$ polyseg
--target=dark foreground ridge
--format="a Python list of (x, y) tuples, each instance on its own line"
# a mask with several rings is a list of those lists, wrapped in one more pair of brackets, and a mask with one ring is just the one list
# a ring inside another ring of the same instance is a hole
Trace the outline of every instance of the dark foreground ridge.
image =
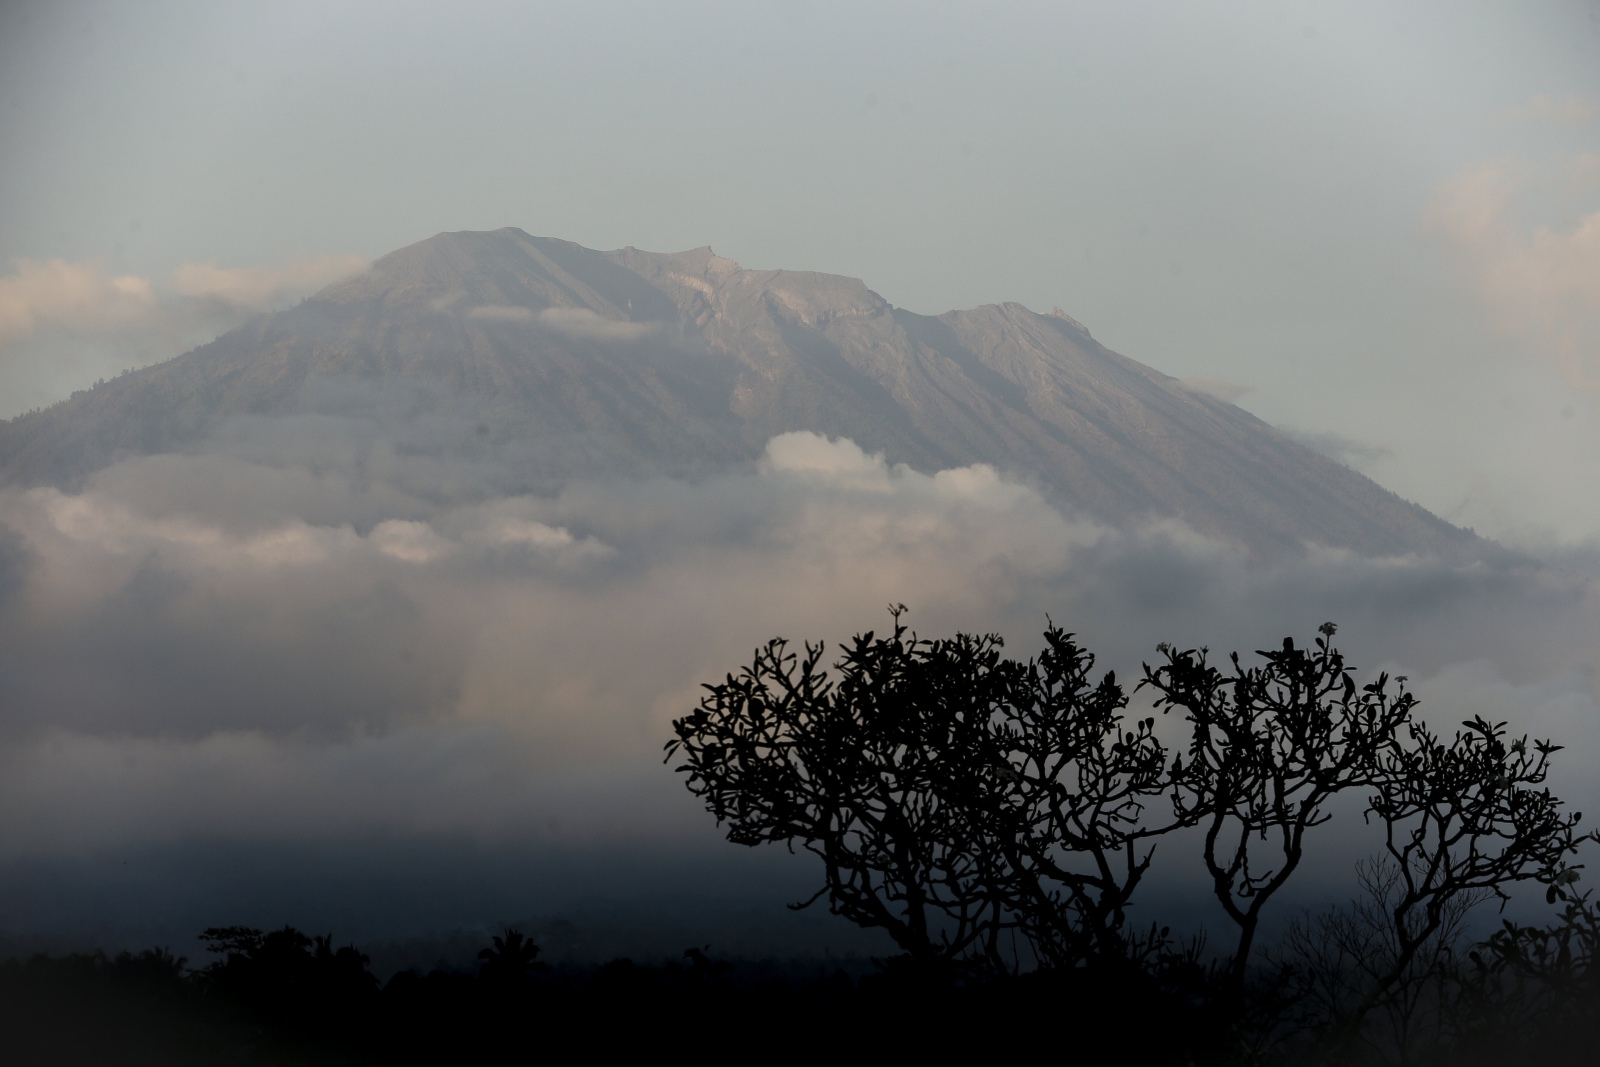
[(443, 234), (383, 256), (362, 276), (333, 285), (295, 308), (260, 318), (176, 359), (104, 382), (57, 406), (0, 423), (0, 484), (77, 487), (93, 472), (129, 456), (251, 448), (264, 440), (317, 466), (330, 460), (314, 442), (337, 422), (361, 440), (388, 439), (397, 452), (456, 470), (443, 493), (544, 492), (576, 477), (703, 474), (748, 466), (775, 434), (804, 430), (844, 438), (925, 473), (982, 462), (1039, 487), (1057, 503), (1114, 525), (1176, 517), (1206, 535), (1275, 555), (1315, 543), (1374, 555), (1481, 552), (1483, 543), (1233, 406), (1102, 346), (1072, 318), (1006, 303), (930, 316), (895, 308), (857, 279), (809, 272), (747, 269), (704, 248), (673, 254), (595, 250), (510, 229)]

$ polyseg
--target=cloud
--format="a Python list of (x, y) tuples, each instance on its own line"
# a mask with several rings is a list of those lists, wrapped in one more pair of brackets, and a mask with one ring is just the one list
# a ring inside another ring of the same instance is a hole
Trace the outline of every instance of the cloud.
[[(1533, 168), (1508, 160), (1473, 166), (1440, 188), (1424, 218), (1424, 229), (1442, 238), (1454, 251), (1498, 330), (1525, 340), (1580, 390), (1600, 393), (1600, 210), (1584, 213), (1567, 226), (1521, 225), (1515, 214), (1519, 196), (1538, 174)], [(1561, 169), (1568, 181), (1587, 186), (1591, 194), (1600, 184), (1600, 157), (1588, 155), (1569, 160)]]
[(12, 274), (0, 277), (0, 346), (44, 328), (56, 327), (82, 331), (113, 331), (142, 323), (156, 313), (158, 305), (155, 291), (149, 280), (133, 276), (110, 276), (93, 263), (71, 263), (60, 260), (39, 261), (23, 260), (16, 263)]
[(81, 333), (104, 333), (145, 329), (184, 314), (184, 309), (174, 306), (173, 296), (219, 302), (245, 312), (261, 311), (308, 294), (366, 268), (365, 260), (355, 255), (328, 255), (278, 268), (220, 268), (213, 263), (180, 265), (173, 273), (170, 290), (158, 289), (151, 279), (132, 275), (111, 276), (94, 262), (18, 260), (11, 275), (0, 276), (0, 345), (51, 327)]
[(166, 285), (135, 275), (111, 275), (95, 262), (17, 261), (11, 273), (0, 277), (0, 419), (54, 403), (97, 380), (161, 361), (206, 342), (260, 312), (282, 306), (364, 268), (364, 261), (355, 255), (327, 255), (281, 267), (223, 268), (211, 263), (179, 266)]
[(368, 265), (364, 258), (353, 254), (331, 254), (295, 262), (283, 267), (222, 268), (213, 263), (182, 265), (172, 273), (173, 290), (185, 297), (219, 300), (235, 307), (252, 311), (262, 311), (316, 291), (365, 270)]
[[(467, 313), (468, 318), (490, 321), (523, 322), (533, 322), (536, 316), (531, 309), (517, 306), (482, 305), (471, 308)], [(440, 298), (434, 302), (436, 306), (442, 305), (447, 298)]]
[[(606, 318), (586, 308), (566, 307), (549, 308), (538, 311), (520, 306), (478, 305), (466, 311), (467, 318), (484, 321), (534, 324), (573, 340), (615, 343), (636, 341), (659, 331), (662, 323), (639, 323)], [(453, 302), (448, 299), (434, 302), (440, 310), (448, 310)]]
[(1521, 123), (1543, 123), (1560, 126), (1582, 127), (1590, 124), (1600, 117), (1600, 103), (1575, 94), (1568, 94), (1563, 97), (1547, 94), (1538, 94), (1519, 107), (1507, 109), (1496, 116), (1495, 125), (1507, 125)]
[(836, 486), (890, 492), (894, 489), (893, 474), (902, 470), (903, 464), (892, 473), (881, 453), (868, 454), (849, 439), (833, 439), (806, 432), (793, 432), (775, 436), (769, 441), (761, 461), (760, 469), (771, 474), (818, 478)]
[(695, 705), (700, 684), (735, 669), (770, 635), (835, 641), (883, 624), (885, 604), (907, 602), (921, 632), (1000, 631), (1016, 656), (1035, 648), (1047, 615), (1075, 632), (1126, 679), (1160, 640), (1246, 652), (1335, 618), (1346, 650), (1363, 669), (1407, 673), (1442, 723), (1488, 703), (1573, 745), (1572, 769), (1592, 771), (1599, 711), (1589, 680), (1599, 664), (1600, 564), (1575, 554), (1556, 567), (1514, 558), (1459, 566), (1424, 558), (1369, 559), (1325, 550), (1269, 567), (1172, 521), (1117, 531), (1064, 512), (984, 465), (922, 474), (842, 441), (799, 432), (774, 437), (755, 469), (706, 479), (587, 480), (548, 495), (496, 494), (497, 464), (519, 464), (517, 454), (447, 469), (456, 497), (410, 493), (395, 484), (436, 477), (405, 470), (443, 460), (366, 441), (334, 420), (295, 423), (326, 459), (314, 467), (291, 456), (148, 456), (101, 471), (76, 495), (49, 489), (0, 492), (0, 540), (6, 576), (1, 599), (0, 858), (189, 837), (307, 840), (376, 833), (541, 834), (554, 821), (588, 840), (624, 841), (703, 832), (703, 818), (659, 760), (670, 720)]
[(640, 323), (607, 319), (586, 308), (549, 308), (540, 312), (538, 318), (541, 325), (575, 339), (621, 342), (638, 340), (658, 330), (661, 326), (656, 323)]

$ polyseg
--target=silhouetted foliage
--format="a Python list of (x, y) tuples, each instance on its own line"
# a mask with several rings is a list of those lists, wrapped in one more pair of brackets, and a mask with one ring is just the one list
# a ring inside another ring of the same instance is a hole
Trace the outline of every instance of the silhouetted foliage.
[(1153, 719), (1121, 729), (1126, 697), (1111, 674), (1091, 684), (1092, 657), (1054, 625), (1046, 632), (1047, 651), (1026, 665), (1002, 658), (997, 635), (923, 641), (907, 630), (896, 607), (890, 636), (858, 635), (828, 673), (821, 665), (825, 646), (808, 644), (802, 657), (779, 638), (758, 651), (752, 666), (714, 686), (695, 712), (675, 722), (667, 758), (682, 757), (690, 790), (702, 798), (736, 844), (796, 843), (823, 861), (824, 885), (800, 908), (826, 896), (832, 910), (862, 925), (884, 928), (916, 966), (1000, 973), (1041, 961), (1060, 966), (1126, 954), (1125, 906), (1151, 860), (1140, 844), (1172, 827), (1142, 823), (1145, 802), (1165, 792), (1164, 750), (1152, 733)]
[(1564, 907), (1556, 921), (1546, 926), (1529, 926), (1507, 921), (1472, 951), (1457, 981), (1458, 1048), (1476, 1050), (1476, 1062), (1510, 1062), (1517, 1056), (1535, 1057), (1543, 1063), (1590, 1062), (1600, 1042), (1600, 911), (1587, 894), (1575, 895), (1562, 890)]
[(1579, 868), (1570, 862), (1585, 839), (1575, 831), (1582, 813), (1563, 814), (1561, 801), (1545, 789), (1533, 789), (1546, 781), (1550, 755), (1561, 748), (1546, 741), (1505, 740), (1505, 723), (1494, 724), (1475, 716), (1447, 745), (1424, 724), (1411, 723), (1407, 740), (1392, 739), (1381, 750), (1368, 811), (1383, 824), (1392, 891), (1386, 899), (1393, 956), (1390, 967), (1375, 976), (1366, 995), (1355, 1005), (1340, 1041), (1341, 1048), (1353, 1041), (1363, 1018), (1405, 975), (1415, 957), (1451, 918), (1454, 902), (1488, 895), (1509, 901), (1507, 887), (1532, 879), (1547, 884), (1547, 900), (1551, 903), (1578, 879)]
[(509, 928), (502, 934), (493, 936), (492, 947), (481, 950), (477, 957), (482, 961), (479, 976), (486, 981), (504, 983), (524, 982), (530, 980), (535, 970), (545, 968), (536, 961), (541, 949), (518, 930)]
[(1235, 652), (1228, 674), (1207, 664), (1207, 649), (1180, 651), (1162, 645), (1165, 664), (1146, 668), (1143, 685), (1157, 691), (1157, 707), (1182, 710), (1190, 728), (1187, 765), (1173, 764), (1173, 805), (1184, 821), (1205, 828), (1203, 857), (1216, 899), (1240, 930), (1229, 973), (1235, 987), (1242, 987), (1264, 907), (1292, 876), (1303, 859), (1306, 831), (1329, 820), (1328, 802), (1347, 789), (1372, 786), (1386, 775), (1379, 756), (1390, 751), (1401, 729), (1409, 725), (1416, 700), (1402, 688), (1390, 695), (1386, 674), (1359, 690), (1340, 653), (1330, 645), (1336, 627), (1325, 623), (1313, 649), (1299, 648), (1287, 637), (1279, 650), (1257, 652), (1265, 666), (1244, 668)]
[(1374, 1058), (1409, 1063), (1448, 1043), (1456, 1013), (1455, 975), (1466, 940), (1467, 920), (1482, 895), (1461, 894), (1441, 909), (1439, 925), (1408, 952), (1398, 941), (1392, 917), (1401, 878), (1391, 862), (1375, 859), (1357, 864), (1361, 895), (1348, 904), (1296, 919), (1273, 958), (1291, 985), (1284, 1028), (1313, 1037), (1315, 1045), (1342, 1055), (1352, 1047)]
[[(1154, 717), (1124, 723), (1128, 699), (1111, 674), (1092, 682), (1093, 657), (1052, 622), (1041, 655), (1023, 664), (1003, 657), (998, 635), (922, 640), (906, 629), (897, 606), (890, 636), (857, 635), (828, 670), (821, 643), (795, 654), (781, 638), (758, 649), (752, 665), (714, 685), (694, 712), (676, 721), (667, 755), (735, 843), (798, 845), (823, 860), (822, 896), (837, 914), (887, 930), (907, 956), (887, 967), (994, 977), (1037, 969), (1060, 980), (1085, 967), (1103, 988), (1159, 990), (1201, 1012), (1191, 1054), (1309, 1056), (1329, 1061), (1366, 1053), (1415, 1063), (1418, 1047), (1460, 1049), (1469, 1027), (1462, 1005), (1478, 996), (1535, 1008), (1543, 997), (1575, 1004), (1573, 972), (1559, 946), (1589, 943), (1583, 908), (1570, 903), (1565, 925), (1536, 932), (1509, 926), (1474, 955), (1477, 971), (1463, 970), (1458, 952), (1471, 908), (1526, 881), (1543, 883), (1550, 901), (1567, 897), (1577, 876), (1578, 820), (1544, 787), (1552, 743), (1507, 738), (1504, 724), (1472, 719), (1447, 742), (1419, 720), (1404, 678), (1358, 684), (1326, 624), (1309, 647), (1287, 638), (1249, 667), (1235, 653), (1226, 672), (1209, 665), (1207, 650), (1160, 648), (1162, 660), (1142, 673), (1156, 710), (1181, 713), (1188, 743), (1172, 755), (1157, 736)], [(1344, 793), (1365, 802), (1365, 816), (1384, 830), (1383, 856), (1361, 869), (1368, 898), (1298, 924), (1284, 948), (1268, 957), (1256, 945), (1264, 911), (1302, 865), (1310, 831), (1328, 822)], [(1207, 963), (1199, 939), (1178, 950), (1165, 927), (1131, 931), (1127, 912), (1164, 834), (1193, 829), (1212, 894), (1238, 931), (1233, 950)]]
[(882, 927), (910, 957), (924, 966), (997, 953), (1001, 936), (1015, 921), (995, 906), (998, 885), (1005, 877), (980, 805), (958, 803), (954, 795), (1004, 789), (1013, 772), (990, 743), (989, 718), (1012, 685), (995, 636), (926, 643), (908, 635), (897, 614), (892, 636), (859, 635), (836, 665), (837, 681), (820, 667), (824, 646), (808, 644), (800, 657), (781, 638), (758, 650), (753, 665), (712, 690), (696, 712), (674, 724), (678, 737), (667, 748), (685, 757), (691, 791), (702, 796), (735, 843), (794, 842), (821, 858), (826, 882), (811, 902), (827, 895), (832, 910), (864, 926)]
[(999, 906), (1014, 914), (1036, 962), (1056, 968), (1149, 955), (1166, 948), (1162, 931), (1129, 938), (1126, 929), (1126, 908), (1153, 858), (1153, 839), (1178, 826), (1177, 821), (1147, 822), (1147, 805), (1167, 792), (1166, 751), (1152, 733), (1153, 718), (1122, 728), (1127, 698), (1111, 672), (1092, 684), (1093, 657), (1053, 623), (1045, 632), (1046, 649), (1036, 659), (1008, 671), (1011, 688), (993, 708), (988, 727), (1004, 787), (992, 793), (965, 796), (955, 790), (958, 802), (989, 805), (984, 817), (1005, 872)]
[(200, 937), (211, 951), (223, 957), (202, 970), (201, 977), (209, 994), (246, 1009), (266, 1026), (289, 1041), (328, 1041), (344, 1031), (351, 1015), (367, 1015), (375, 1005), (378, 981), (367, 969), (368, 959), (352, 946), (333, 949), (331, 936), (311, 937), (290, 926), (264, 933), (250, 927), (208, 928)]

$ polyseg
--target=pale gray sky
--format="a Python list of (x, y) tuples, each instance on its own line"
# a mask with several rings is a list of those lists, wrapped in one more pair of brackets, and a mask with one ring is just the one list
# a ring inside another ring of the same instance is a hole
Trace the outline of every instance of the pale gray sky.
[[(859, 276), (893, 303), (926, 313), (1012, 298), (1042, 311), (1058, 303), (1112, 347), (1169, 373), (1248, 385), (1238, 402), (1274, 424), (1354, 445), (1348, 461), (1448, 518), (1524, 545), (1600, 538), (1600, 81), (1600, 3), (1383, 3), (824, 4), (5, 3), (0, 25), (0, 415), (50, 402), (104, 374), (171, 354), (255, 309), (312, 287), (352, 255), (370, 258), (441, 230), (513, 225), (592, 246), (672, 250), (707, 244), (749, 266), (803, 268)], [(197, 275), (197, 263), (252, 273)]]

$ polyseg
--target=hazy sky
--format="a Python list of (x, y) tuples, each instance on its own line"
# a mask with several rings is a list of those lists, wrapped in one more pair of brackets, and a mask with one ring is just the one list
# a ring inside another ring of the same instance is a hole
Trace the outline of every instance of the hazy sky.
[[(693, 483), (575, 484), (557, 495), (442, 504), (438, 484), (499, 484), (353, 418), (244, 420), (204, 455), (133, 458), (94, 474), (80, 492), (0, 489), (0, 911), (19, 924), (68, 898), (124, 907), (131, 924), (187, 877), (159, 851), (247, 840), (307, 848), (361, 839), (431, 870), (423, 840), (518, 841), (577, 848), (726, 848), (659, 758), (670, 720), (770, 634), (841, 639), (904, 600), (924, 633), (998, 629), (1025, 656), (1050, 612), (1125, 674), (1162, 639), (1248, 650), (1333, 617), (1360, 667), (1409, 673), (1427, 711), (1447, 724), (1481, 711), (1567, 743), (1561, 789), (1593, 810), (1600, 786), (1600, 116), (1600, 3), (639, 4), (0, 3), (0, 418), (56, 401), (101, 377), (167, 357), (439, 230), (515, 227), (600, 248), (714, 249), (745, 264), (857, 275), (894, 304), (927, 313), (1006, 299), (1069, 312), (1109, 346), (1168, 373), (1198, 379), (1450, 519), (1541, 553), (1454, 569), (1435, 559), (1367, 560), (1320, 550), (1270, 568), (1173, 524), (1114, 531), (1063, 513), (989, 470), (893, 471), (844, 440), (779, 438), (758, 469)], [(203, 901), (171, 923), (308, 921), (259, 897)], [(313, 872), (300, 880), (327, 899), (356, 899)]]
[[(674, 250), (707, 244), (749, 266), (803, 268), (859, 276), (893, 303), (926, 313), (1011, 298), (1043, 311), (1058, 303), (1112, 347), (1170, 373), (1235, 383), (1241, 404), (1274, 424), (1312, 435), (1390, 487), (1454, 520), (1525, 545), (1600, 537), (1600, 215), (1600, 2), (853, 4), (200, 4), (6, 3), (0, 12), (0, 308), (0, 414), (48, 403), (97, 378), (204, 340), (245, 313), (315, 288), (345, 256), (373, 257), (441, 230), (513, 226), (594, 246)], [(133, 306), (166, 298), (191, 304), (152, 321)]]

